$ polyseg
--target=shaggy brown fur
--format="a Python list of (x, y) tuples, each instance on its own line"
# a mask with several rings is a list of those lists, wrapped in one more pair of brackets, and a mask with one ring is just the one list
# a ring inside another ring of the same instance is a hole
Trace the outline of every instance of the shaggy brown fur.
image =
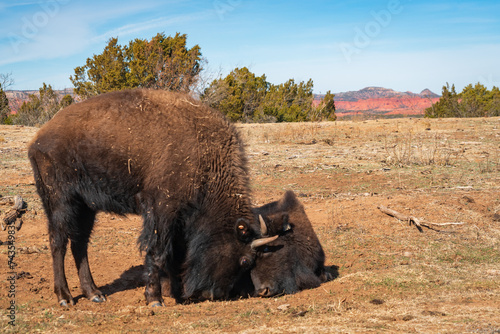
[(226, 298), (244, 270), (253, 264), (254, 253), (250, 248), (250, 242), (261, 234), (250, 207), (246, 162), (241, 142), (233, 126), (218, 113), (185, 95), (159, 91), (136, 89), (105, 94), (63, 109), (39, 131), (29, 147), (29, 156), (34, 172), (38, 192), (42, 199), (47, 216), (54, 270), (55, 292), (61, 304), (73, 303), (64, 272), (64, 260), (68, 239), (77, 266), (82, 290), (88, 298), (98, 302), (106, 300), (94, 283), (87, 261), (87, 245), (93, 226), (96, 212), (103, 211), (121, 214), (133, 213), (142, 215), (144, 219), (143, 230), (139, 239), (140, 249), (146, 253), (146, 265), (148, 280), (145, 293), (147, 302), (162, 302), (158, 272), (164, 269), (172, 280), (172, 294), (179, 302), (184, 298)]

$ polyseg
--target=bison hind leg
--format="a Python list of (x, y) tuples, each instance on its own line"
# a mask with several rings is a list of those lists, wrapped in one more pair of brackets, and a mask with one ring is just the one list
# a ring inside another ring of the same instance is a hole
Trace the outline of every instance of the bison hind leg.
[(54, 291), (61, 306), (66, 307), (70, 304), (74, 306), (74, 300), (69, 290), (65, 273), (64, 259), (67, 251), (67, 246), (69, 238), (69, 222), (68, 218), (71, 214), (72, 209), (70, 204), (63, 199), (66, 192), (59, 189), (56, 175), (56, 169), (47, 155), (41, 152), (33, 144), (29, 149), (29, 156), (33, 169), (37, 191), (42, 201), (48, 221), (48, 225), (49, 239), (53, 265), (54, 285)]
[(92, 277), (88, 261), (88, 242), (93, 228), (96, 213), (85, 204), (82, 199), (77, 196), (71, 196), (71, 199), (63, 202), (49, 201), (47, 213), (49, 221), (49, 235), (53, 260), (54, 278), (54, 289), (61, 306), (74, 305), (74, 301), (69, 290), (65, 274), (64, 263), (64, 258), (66, 253), (68, 240), (70, 240), (72, 254), (77, 268), (81, 289), (84, 295), (90, 300), (94, 302), (101, 302), (106, 300), (104, 296), (97, 288)]
[(49, 233), (50, 245), (53, 262), (54, 286), (54, 291), (58, 299), (59, 304), (64, 307), (68, 307), (68, 303), (74, 306), (74, 300), (69, 290), (65, 274), (64, 263), (64, 259), (67, 249), (68, 236), (62, 231), (57, 231), (50, 227), (53, 225), (49, 217)]
[(76, 206), (77, 207), (76, 214), (73, 219), (72, 230), (70, 233), (71, 249), (79, 277), (81, 289), (84, 295), (93, 302), (104, 302), (106, 299), (102, 292), (97, 287), (92, 276), (88, 260), (88, 244), (92, 230), (94, 225), (96, 212), (80, 201)]

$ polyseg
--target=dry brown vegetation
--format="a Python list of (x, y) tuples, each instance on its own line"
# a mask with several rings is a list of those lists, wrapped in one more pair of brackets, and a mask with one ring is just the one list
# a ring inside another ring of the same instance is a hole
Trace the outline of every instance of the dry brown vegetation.
[[(269, 299), (258, 298), (179, 305), (167, 298), (167, 307), (151, 309), (145, 306), (141, 276), (142, 258), (135, 245), (141, 221), (137, 218), (100, 214), (90, 245), (90, 260), (96, 282), (109, 297), (106, 303), (96, 304), (80, 297), (75, 306), (65, 309), (59, 307), (52, 291), (52, 271), (46, 223), (35, 189), (26, 153), (26, 145), (37, 129), (28, 127), (0, 126), (0, 194), (3, 198), (20, 194), (28, 204), (21, 230), (16, 232), (16, 327), (9, 326), (7, 317), (0, 318), (0, 332), (141, 332), (208, 333), (212, 332), (273, 333), (373, 332), (428, 333), (500, 333), (500, 118), (479, 118), (474, 119), (407, 119), (333, 122), (329, 123), (242, 125), (240, 130), (246, 142), (250, 165), (254, 203), (259, 205), (279, 198), (286, 189), (293, 189), (300, 197), (326, 252), (328, 269), (339, 277), (315, 289)], [(437, 230), (424, 229), (421, 234), (414, 226), (389, 216), (376, 209), (379, 205), (434, 223), (464, 223), (460, 225), (435, 226)], [(0, 306), (3, 312), (9, 306), (8, 285), (7, 247), (5, 243), (0, 248)], [(67, 256), (66, 265), (69, 285), (75, 297), (80, 295), (76, 273), (71, 256)], [(7, 231), (0, 231), (0, 240), (7, 241)], [(0, 204), (0, 215), (8, 209)]]

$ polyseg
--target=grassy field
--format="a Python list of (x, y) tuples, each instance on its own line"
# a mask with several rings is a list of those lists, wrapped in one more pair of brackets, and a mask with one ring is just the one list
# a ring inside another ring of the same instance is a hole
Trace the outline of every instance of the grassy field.
[[(78, 303), (68, 309), (59, 308), (52, 290), (52, 272), (45, 218), (36, 194), (30, 167), (26, 154), (26, 145), (38, 129), (0, 125), (0, 217), (7, 209), (10, 196), (21, 195), (28, 204), (21, 230), (16, 231), (15, 299), (9, 296), (10, 276), (7, 261), (7, 230), (0, 233), (0, 308), (8, 316), (10, 302), (15, 300), (15, 326), (11, 326), (7, 316), (0, 317), (0, 331), (5, 332), (46, 332), (50, 333), (81, 332), (256, 333), (492, 333), (500, 333), (500, 118), (454, 119), (406, 119), (287, 124), (259, 124), (239, 125), (249, 159), (254, 204), (259, 205), (280, 198), (287, 189), (294, 190), (302, 202), (326, 253), (328, 270), (339, 277), (315, 289), (269, 299), (257, 298), (178, 305), (167, 297), (164, 309), (151, 309), (145, 305), (141, 272), (143, 260), (135, 242), (141, 225), (139, 218), (100, 214), (89, 248), (91, 266), (96, 282), (108, 296), (107, 303), (95, 304), (81, 297), (75, 268), (70, 255), (66, 263), (68, 283)], [(430, 226), (421, 232), (415, 226), (387, 215), (377, 208), (382, 205), (405, 215), (417, 217)]]

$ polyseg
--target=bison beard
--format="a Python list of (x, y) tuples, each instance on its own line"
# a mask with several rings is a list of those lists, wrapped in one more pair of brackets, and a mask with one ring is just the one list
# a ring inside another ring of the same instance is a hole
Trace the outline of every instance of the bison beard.
[(160, 274), (164, 270), (171, 279), (171, 294), (179, 302), (187, 298), (226, 298), (243, 275), (254, 263), (256, 242), (258, 247), (277, 238), (261, 238), (259, 223), (255, 219), (250, 206), (246, 162), (241, 142), (234, 128), (218, 113), (185, 95), (158, 91), (138, 89), (105, 94), (68, 107), (62, 110), (40, 130), (30, 144), (28, 153), (33, 168), (37, 190), (42, 200), (47, 217), (54, 274), (54, 290), (61, 305), (74, 304), (65, 276), (64, 259), (69, 239), (83, 292), (91, 301), (100, 302), (106, 300), (93, 281), (88, 262), (87, 249), (97, 211), (102, 211), (120, 214), (138, 214), (143, 216), (143, 228), (138, 241), (140, 249), (145, 252), (146, 282), (145, 296), (148, 303), (162, 304)]

